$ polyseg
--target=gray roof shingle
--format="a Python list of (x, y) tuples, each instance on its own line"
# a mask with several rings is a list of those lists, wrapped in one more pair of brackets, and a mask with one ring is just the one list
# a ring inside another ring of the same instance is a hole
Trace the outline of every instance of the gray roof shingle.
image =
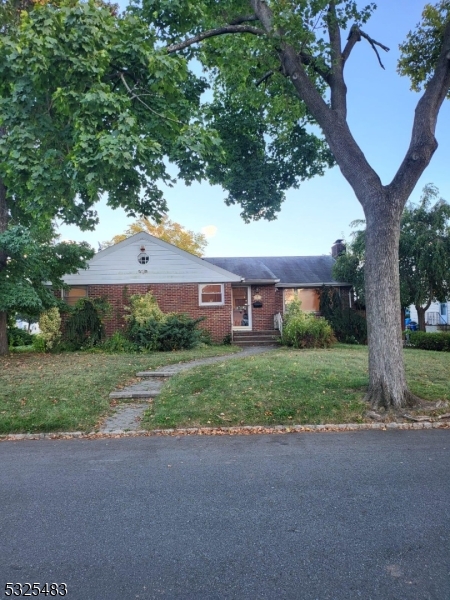
[(333, 256), (301, 256), (279, 257), (240, 257), (206, 258), (204, 260), (242, 277), (246, 280), (259, 281), (272, 280), (278, 284), (297, 284), (301, 285), (312, 284), (340, 284), (332, 277), (332, 269), (334, 262)]

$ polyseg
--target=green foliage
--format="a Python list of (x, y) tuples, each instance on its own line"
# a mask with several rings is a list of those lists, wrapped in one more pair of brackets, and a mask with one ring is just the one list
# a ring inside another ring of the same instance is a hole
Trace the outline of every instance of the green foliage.
[(406, 206), (402, 216), (399, 252), (400, 256), (399, 266), (402, 292), (408, 299), (407, 304), (413, 304), (417, 307), (425, 304), (430, 301), (442, 301), (450, 296), (450, 281), (448, 275), (450, 271), (450, 206), (446, 201), (439, 197), (439, 190), (431, 184), (424, 186), (420, 202), (417, 206), (410, 204)]
[[(406, 42), (400, 45), (401, 57), (398, 63), (398, 71), (401, 75), (409, 77), (411, 81), (411, 89), (418, 92), (427, 85), (436, 67), (442, 46), (445, 28), (450, 20), (450, 0), (441, 0), (434, 4), (426, 3), (422, 13), (422, 21), (417, 25), (415, 30), (408, 33)], [(450, 98), (450, 91), (447, 96)]]
[(13, 314), (20, 312), (36, 318), (45, 310), (58, 304), (49, 284), (50, 282), (55, 290), (63, 287), (63, 276), (86, 267), (87, 262), (95, 253), (87, 243), (59, 242), (55, 235), (52, 227), (42, 229), (34, 225), (27, 228), (20, 225), (11, 225), (4, 233), (0, 233), (0, 249), (9, 257), (5, 268), (0, 269), (0, 309)]
[(48, 351), (54, 349), (58, 343), (61, 337), (61, 317), (57, 307), (53, 307), (41, 314), (39, 321), (39, 326), (41, 333), (35, 336), (36, 344), (42, 347), (42, 340), (43, 342), (43, 350)]
[(165, 156), (181, 167), (191, 179), (199, 176), (189, 172), (188, 157), (192, 154), (201, 168), (202, 159), (216, 148), (213, 134), (206, 136), (195, 117), (204, 82), (188, 70), (186, 60), (181, 56), (167, 54), (156, 39), (155, 30), (129, 11), (118, 16), (109, 6), (90, 1), (69, 0), (56, 3), (30, 3), (17, 22), (0, 38), (0, 107), (2, 126), (7, 133), (0, 138), (0, 177), (6, 185), (12, 218), (25, 225), (36, 219), (47, 222), (56, 217), (85, 229), (94, 227), (98, 219), (92, 205), (105, 193), (110, 207), (122, 206), (130, 217), (142, 214), (160, 217), (168, 210), (159, 184), (173, 181), (164, 162)]
[(33, 347), (35, 351), (39, 353), (43, 353), (46, 352), (46, 341), (42, 334), (35, 334), (33, 338)]
[(345, 306), (338, 289), (323, 286), (320, 293), (320, 311), (322, 315), (330, 324), (338, 341), (344, 343), (354, 343), (367, 344), (367, 326), (366, 319), (357, 313), (347, 305)]
[(132, 318), (128, 323), (126, 331), (126, 338), (133, 344), (135, 351), (141, 351), (150, 352), (158, 350), (158, 335), (160, 320), (150, 318), (144, 322), (140, 323)]
[(134, 319), (129, 321), (126, 333), (127, 338), (132, 342), (138, 351), (170, 351), (186, 349), (190, 349), (199, 344), (202, 340), (202, 330), (198, 329), (198, 325), (205, 318), (193, 319), (186, 315), (182, 314), (170, 314), (166, 315), (161, 319), (149, 318), (147, 321), (140, 323)]
[(417, 349), (428, 350), (443, 351), (450, 352), (450, 333), (440, 332), (430, 333), (419, 331), (408, 331), (410, 345)]
[(105, 335), (105, 331), (102, 319), (107, 314), (110, 309), (110, 305), (103, 299), (98, 299), (80, 298), (70, 312), (64, 327), (63, 344), (66, 349), (76, 350), (90, 348), (99, 344)]
[(232, 335), (229, 333), (225, 335), (222, 342), (224, 346), (225, 345), (227, 346), (232, 344)]
[(27, 331), (14, 326), (15, 327), (8, 327), (7, 333), (8, 337), (8, 347), (28, 346), (32, 345), (34, 336)]
[(102, 350), (109, 353), (128, 353), (136, 351), (135, 345), (120, 331), (116, 331), (113, 335), (102, 342), (101, 347)]
[(168, 314), (164, 320), (159, 323), (158, 334), (157, 340), (158, 344), (157, 349), (161, 351), (170, 351), (190, 349), (196, 346), (202, 339), (202, 331), (198, 329), (197, 325), (205, 319), (205, 317), (194, 319), (184, 314)]
[(324, 319), (311, 314), (306, 313), (301, 310), (301, 301), (294, 299), (289, 305), (284, 319), (282, 335), (282, 344), (296, 348), (329, 348), (336, 340), (332, 329), (328, 322)]
[(129, 322), (133, 321), (140, 325), (145, 323), (150, 320), (160, 321), (164, 319), (164, 314), (159, 307), (157, 301), (151, 292), (148, 292), (143, 295), (133, 295), (129, 298), (130, 306), (124, 309), (130, 313), (124, 317)]

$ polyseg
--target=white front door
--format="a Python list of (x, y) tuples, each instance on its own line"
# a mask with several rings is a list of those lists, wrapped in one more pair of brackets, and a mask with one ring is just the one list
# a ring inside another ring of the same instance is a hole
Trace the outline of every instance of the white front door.
[(250, 286), (232, 287), (232, 318), (233, 330), (252, 330), (251, 298), (251, 290)]

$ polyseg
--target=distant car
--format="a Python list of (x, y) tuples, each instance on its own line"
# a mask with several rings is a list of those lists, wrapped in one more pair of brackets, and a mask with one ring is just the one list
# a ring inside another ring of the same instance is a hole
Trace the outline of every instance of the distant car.
[(408, 318), (406, 319), (405, 320), (405, 327), (407, 330), (416, 331), (418, 330), (418, 323)]

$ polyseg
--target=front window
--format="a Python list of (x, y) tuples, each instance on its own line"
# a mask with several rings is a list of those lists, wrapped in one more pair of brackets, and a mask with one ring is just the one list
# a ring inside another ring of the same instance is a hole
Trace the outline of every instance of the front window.
[(199, 286), (199, 303), (201, 306), (222, 305), (224, 304), (224, 288), (223, 284), (203, 284)]
[(87, 290), (87, 286), (72, 286), (72, 287), (63, 291), (62, 296), (64, 301), (70, 306), (74, 306), (80, 298), (84, 298), (88, 296)]
[(290, 303), (295, 299), (301, 300), (301, 309), (305, 312), (319, 312), (319, 295), (317, 290), (313, 288), (286, 288), (284, 291), (284, 308), (285, 312)]

